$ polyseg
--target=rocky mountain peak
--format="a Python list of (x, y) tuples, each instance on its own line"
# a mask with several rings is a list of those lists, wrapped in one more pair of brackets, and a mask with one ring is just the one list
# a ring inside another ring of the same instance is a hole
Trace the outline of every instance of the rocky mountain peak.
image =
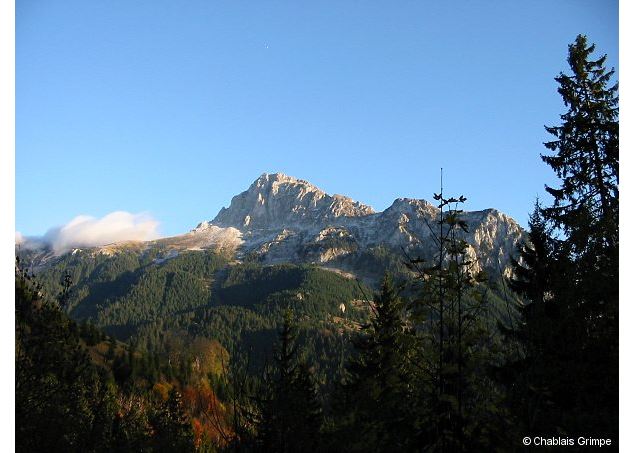
[[(187, 236), (188, 244), (195, 240), (197, 244), (220, 244), (227, 249), (236, 250), (238, 257), (250, 256), (266, 263), (295, 262), (309, 262), (353, 272), (363, 272), (369, 260), (400, 260), (404, 251), (426, 259), (432, 259), (436, 253), (433, 229), (439, 219), (440, 209), (434, 204), (422, 199), (398, 198), (385, 210), (377, 213), (370, 207), (342, 195), (330, 195), (307, 181), (279, 173), (264, 173), (253, 182), (247, 190), (233, 197), (229, 207), (222, 208), (214, 220), (203, 222)], [(494, 275), (509, 273), (510, 256), (517, 254), (517, 246), (524, 233), (521, 227), (511, 218), (496, 209), (487, 209), (476, 211), (466, 211), (461, 214), (468, 230), (459, 234), (468, 244), (468, 253), (474, 264), (473, 271), (486, 270)]]
[(314, 187), (312, 184), (305, 180), (294, 177), (280, 172), (272, 173), (268, 173), (264, 172), (251, 184), (261, 186), (267, 183), (284, 183), (303, 184), (309, 186)]
[(423, 199), (403, 198), (398, 198), (394, 200), (391, 206), (386, 209), (383, 213), (389, 213), (394, 211), (403, 212), (409, 212), (413, 213), (418, 211), (423, 212), (430, 213), (434, 213), (438, 212), (438, 208), (427, 201)]
[(221, 210), (211, 223), (223, 227), (234, 227), (241, 230), (246, 229), (268, 229), (301, 224), (311, 224), (316, 222), (341, 217), (354, 217), (365, 216), (375, 212), (371, 208), (342, 195), (329, 195), (309, 182), (280, 173), (269, 174), (264, 173), (250, 185), (248, 189), (233, 198), (229, 207)]

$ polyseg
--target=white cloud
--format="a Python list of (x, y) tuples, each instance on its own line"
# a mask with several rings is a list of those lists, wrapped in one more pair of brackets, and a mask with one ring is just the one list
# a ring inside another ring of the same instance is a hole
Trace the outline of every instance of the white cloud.
[(22, 244), (24, 241), (25, 240), (23, 236), (19, 231), (15, 231), (15, 244), (18, 245)]
[(77, 216), (64, 226), (51, 229), (44, 235), (44, 240), (51, 245), (56, 253), (76, 247), (86, 247), (99, 246), (124, 241), (143, 241), (155, 239), (161, 236), (158, 231), (159, 222), (147, 214), (134, 214), (123, 211), (116, 211), (98, 219), (90, 216), (82, 215)]

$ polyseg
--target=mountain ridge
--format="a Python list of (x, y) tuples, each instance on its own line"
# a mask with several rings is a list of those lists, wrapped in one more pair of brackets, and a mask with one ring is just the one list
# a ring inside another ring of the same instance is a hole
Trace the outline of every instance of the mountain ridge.
[[(253, 182), (247, 190), (233, 197), (228, 208), (223, 207), (210, 223), (222, 227), (239, 227), (261, 228), (266, 227), (270, 222), (313, 220), (317, 218), (327, 219), (341, 216), (354, 217), (376, 213), (371, 207), (355, 201), (348, 197), (338, 194), (330, 195), (307, 181), (279, 173), (270, 174), (264, 173)], [(289, 202), (296, 200), (295, 204)]]
[[(242, 258), (249, 256), (265, 263), (302, 262), (325, 264), (347, 271), (355, 270), (355, 265), (344, 265), (343, 260), (370, 249), (385, 246), (400, 254), (404, 251), (431, 258), (434, 252), (431, 228), (437, 221), (440, 209), (424, 199), (398, 198), (385, 210), (377, 212), (363, 203), (341, 195), (330, 195), (307, 181), (279, 173), (269, 174), (265, 173), (253, 182), (248, 189), (232, 198), (229, 207), (223, 207), (213, 220), (202, 222), (193, 230), (200, 233), (215, 228), (233, 228), (240, 243), (236, 250)], [(462, 213), (470, 231), (464, 237), (470, 246), (468, 253), (482, 264), (476, 267), (509, 273), (510, 257), (515, 254), (516, 246), (523, 236), (523, 230), (514, 219), (494, 208)]]
[[(403, 261), (405, 253), (431, 260), (435, 252), (432, 231), (439, 216), (439, 208), (424, 199), (398, 198), (385, 210), (377, 212), (370, 207), (349, 197), (337, 194), (330, 195), (308, 181), (279, 173), (263, 173), (244, 191), (234, 196), (228, 207), (223, 207), (212, 220), (203, 221), (190, 231), (181, 235), (137, 243), (133, 245), (122, 243), (110, 244), (95, 248), (98, 253), (111, 254), (122, 248), (163, 248), (168, 257), (180, 251), (209, 249), (229, 255), (239, 260), (255, 260), (264, 264), (291, 263), (313, 263), (347, 272), (362, 273), (369, 254), (385, 254), (384, 249), (390, 252), (392, 262)], [(476, 263), (475, 271), (486, 270), (510, 274), (510, 257), (515, 255), (517, 246), (525, 232), (514, 219), (495, 209), (490, 208), (479, 211), (467, 211), (462, 214), (469, 230), (462, 236), (469, 245), (468, 254)]]

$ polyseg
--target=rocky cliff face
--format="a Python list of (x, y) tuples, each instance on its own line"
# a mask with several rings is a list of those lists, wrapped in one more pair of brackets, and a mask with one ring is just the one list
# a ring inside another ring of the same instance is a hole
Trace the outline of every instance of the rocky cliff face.
[(247, 191), (233, 197), (229, 208), (223, 208), (211, 223), (221, 227), (233, 227), (246, 231), (277, 229), (281, 226), (288, 225), (293, 225), (297, 227), (309, 227), (321, 222), (328, 222), (341, 217), (361, 217), (375, 212), (371, 208), (340, 195), (329, 195), (306, 181), (287, 176), (280, 173), (274, 174), (264, 174), (254, 181)]
[[(203, 234), (212, 229), (232, 229), (234, 242), (238, 236), (241, 242), (237, 249), (240, 257), (251, 256), (265, 263), (288, 262), (312, 262), (355, 271), (355, 258), (365, 251), (382, 247), (403, 258), (403, 250), (426, 259), (433, 259), (434, 245), (430, 228), (437, 228), (439, 209), (424, 200), (399, 198), (385, 211), (377, 213), (370, 207), (340, 195), (329, 195), (306, 181), (278, 173), (262, 175), (244, 192), (234, 197), (229, 208), (223, 208), (213, 220), (201, 223), (192, 233)], [(468, 226), (468, 233), (463, 234), (470, 247), (469, 254), (478, 261), (477, 267), (496, 272), (508, 272), (510, 255), (515, 254), (517, 244), (522, 238), (523, 230), (513, 219), (494, 209), (467, 212), (462, 215)]]

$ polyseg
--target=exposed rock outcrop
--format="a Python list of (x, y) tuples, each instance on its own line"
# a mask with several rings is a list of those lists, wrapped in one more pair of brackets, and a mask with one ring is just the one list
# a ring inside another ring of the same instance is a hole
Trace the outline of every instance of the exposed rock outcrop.
[[(427, 259), (432, 259), (435, 247), (431, 229), (438, 229), (439, 209), (425, 200), (399, 198), (386, 210), (378, 213), (368, 206), (341, 195), (330, 195), (306, 181), (277, 173), (262, 175), (244, 192), (234, 197), (228, 208), (223, 208), (213, 220), (201, 223), (195, 231), (203, 231), (207, 228), (233, 228), (240, 232), (242, 243), (238, 250), (241, 256), (252, 255), (264, 262), (304, 262), (327, 263), (337, 267), (338, 260), (381, 245), (401, 255), (402, 249)], [(469, 252), (472, 258), (478, 258), (477, 267), (497, 272), (508, 272), (510, 255), (516, 254), (516, 245), (523, 235), (523, 230), (513, 219), (494, 209), (463, 213), (469, 231), (463, 235), (470, 246)]]

